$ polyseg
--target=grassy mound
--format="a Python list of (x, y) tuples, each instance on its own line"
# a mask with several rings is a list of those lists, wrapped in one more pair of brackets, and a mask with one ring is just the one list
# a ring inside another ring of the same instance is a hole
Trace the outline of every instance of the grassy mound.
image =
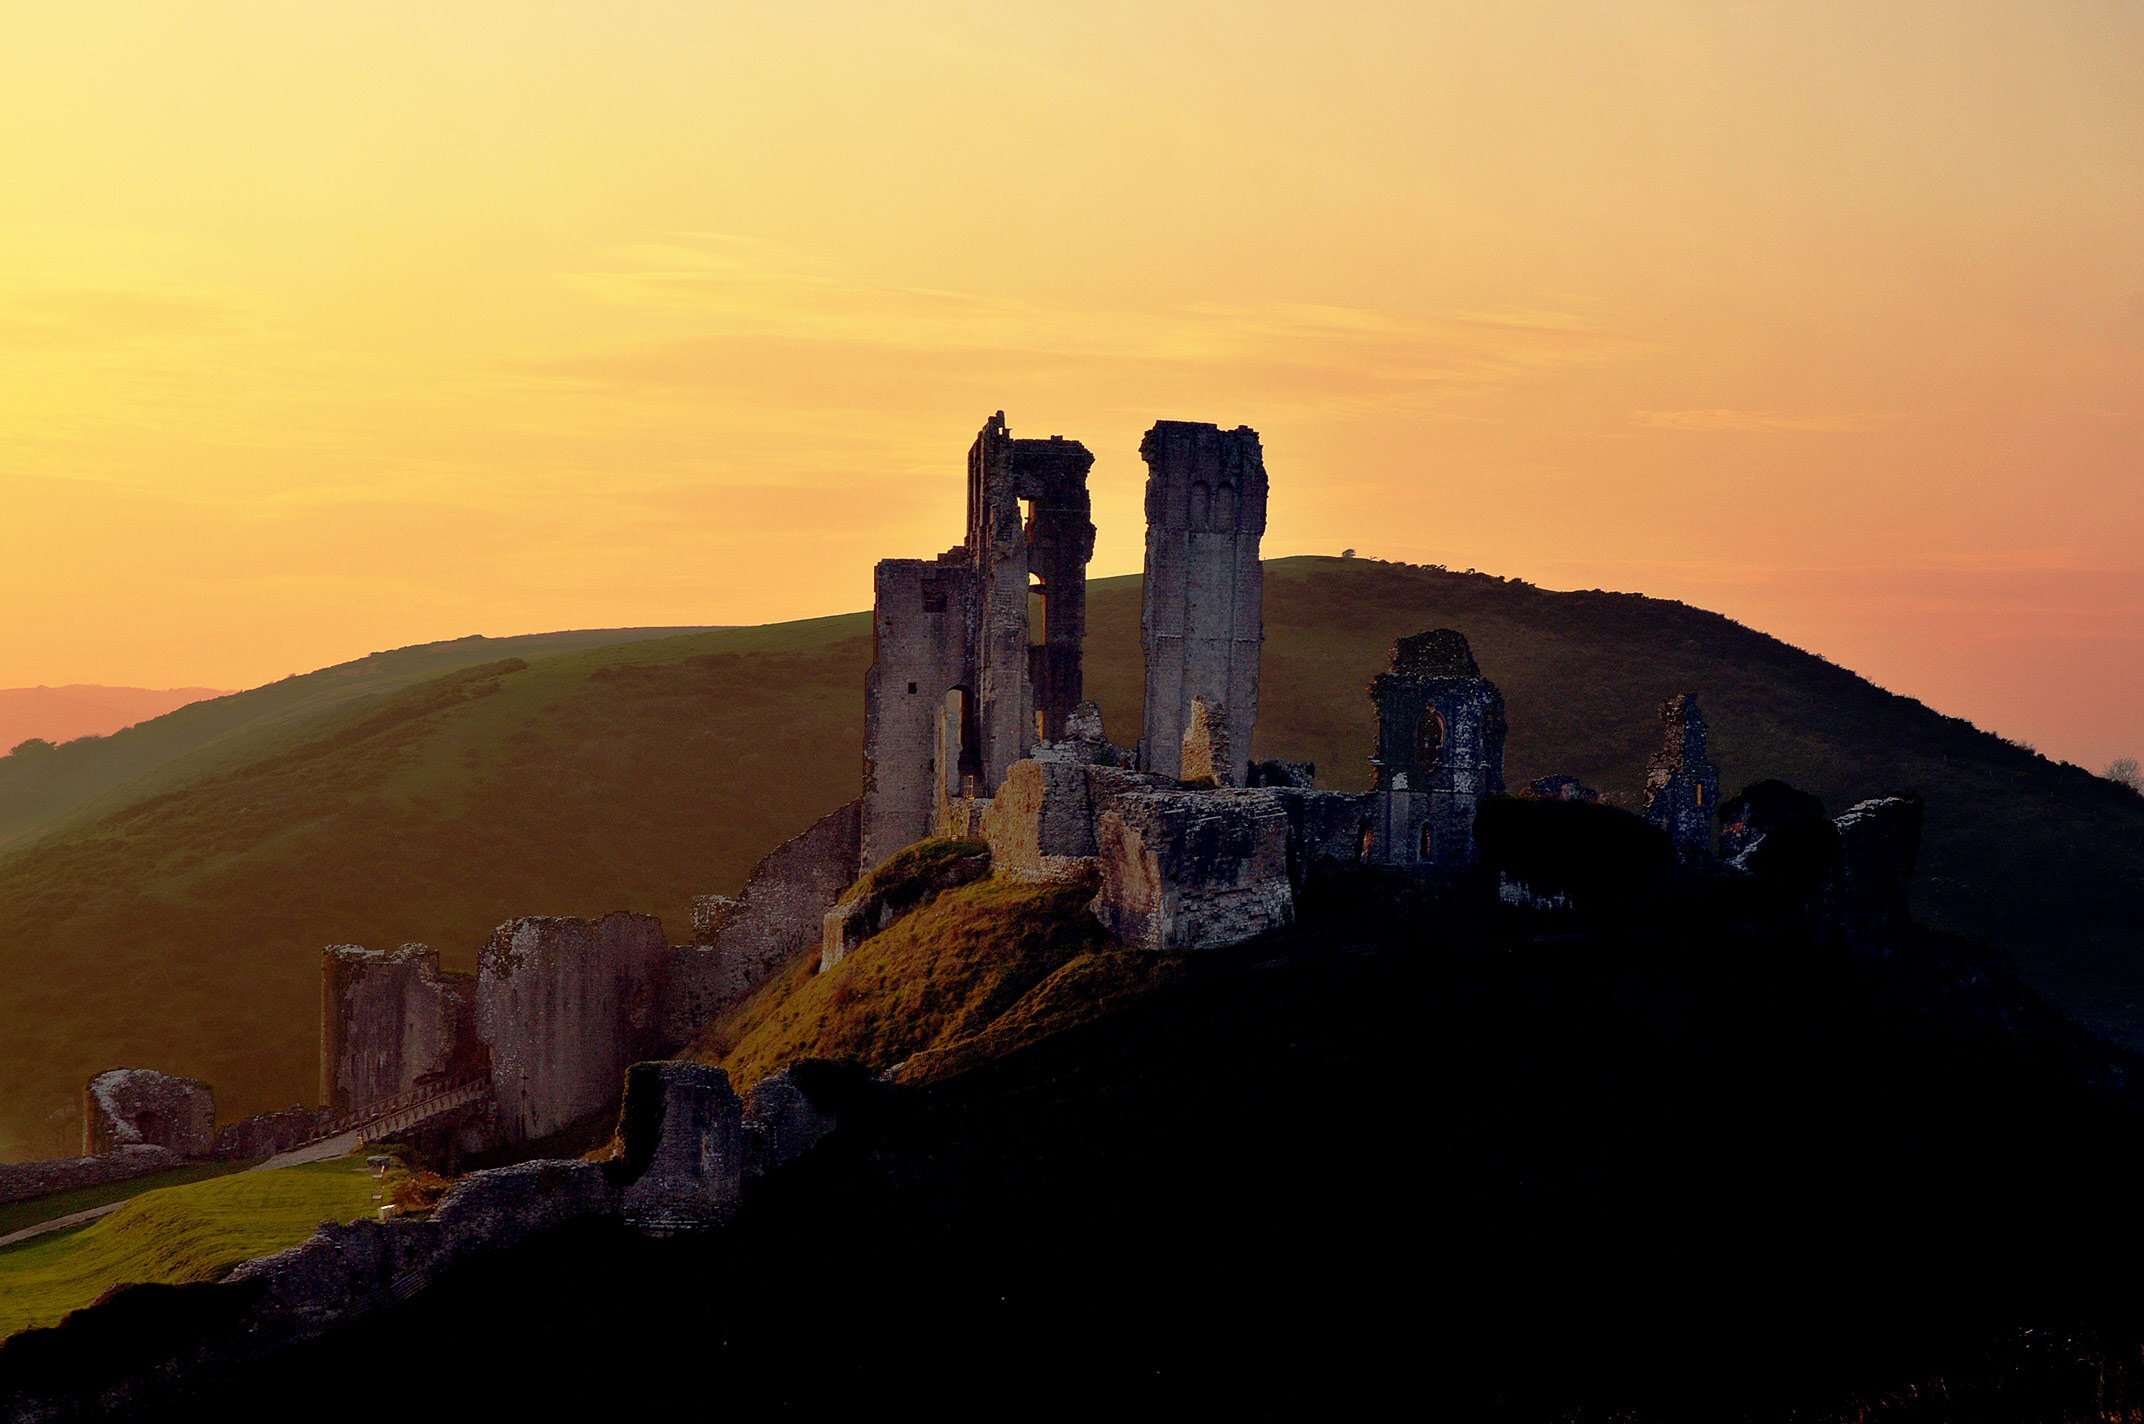
[(349, 1220), (373, 1214), (373, 1195), (383, 1190), (359, 1158), (345, 1158), (259, 1172), (244, 1172), (146, 1193), (85, 1228), (38, 1238), (0, 1252), (0, 1338), (23, 1329), (53, 1324), (116, 1285), (128, 1283), (180, 1283), (215, 1279), (242, 1261), (279, 1251), (307, 1239), (324, 1219)]
[(254, 1164), (249, 1160), (228, 1161), (200, 1161), (130, 1179), (68, 1190), (0, 1206), (0, 1237), (43, 1222), (165, 1188), (184, 1185), (242, 1171)]
[[(111, 791), (44, 839), (0, 859), (0, 1157), (57, 1156), (80, 1139), (74, 1104), (91, 1073), (125, 1063), (210, 1079), (228, 1117), (288, 1105), (317, 1082), (318, 950), (329, 942), (436, 944), (451, 968), (467, 968), (488, 930), (513, 914), (653, 910), (682, 932), (692, 895), (736, 891), (759, 856), (857, 793), (869, 630), (865, 615), (565, 649), (499, 641), (426, 651), (434, 683), (375, 687), (357, 702), (333, 702), (321, 680), (280, 721), (224, 729), (203, 762), (158, 762), (147, 796)], [(1315, 759), (1325, 786), (1362, 788), (1373, 723), (1364, 687), (1397, 636), (1436, 626), (1460, 627), (1510, 703), (1509, 779), (1571, 773), (1634, 806), (1664, 696), (1700, 690), (1727, 788), (1775, 774), (1822, 796), (1835, 813), (1862, 796), (1912, 788), (1925, 796), (1929, 822), (1915, 909), (1929, 925), (1985, 935), (2015, 956), (2032, 983), (2098, 1028), (2144, 1044), (2144, 959), (2137, 956), (2134, 906), (2144, 894), (2144, 798), (2015, 747), (1717, 615), (1636, 595), (1549, 592), (1501, 579), (1358, 560), (1303, 558), (1269, 563), (1257, 755)], [(1138, 579), (1091, 584), (1086, 684), (1119, 742), (1135, 738), (1141, 717)], [(226, 717), (233, 703), (300, 690), (288, 683), (181, 711), (88, 747), (102, 756), (169, 736), (188, 718)], [(0, 821), (33, 792), (20, 765), (0, 777)]]
[(878, 1072), (926, 1054), (949, 1052), (985, 1034), (1035, 990), (1068, 965), (1104, 952), (1105, 936), (1084, 909), (1092, 888), (984, 881), (946, 893), (868, 940), (825, 974), (815, 973), (817, 953), (802, 955), (751, 999), (709, 1029), (690, 1056), (725, 1068), (740, 1090), (795, 1058), (814, 1057), (855, 1060)]

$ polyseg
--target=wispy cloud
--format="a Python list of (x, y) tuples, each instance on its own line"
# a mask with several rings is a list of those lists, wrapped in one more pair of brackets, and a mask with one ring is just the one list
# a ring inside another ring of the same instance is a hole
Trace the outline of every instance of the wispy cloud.
[(1160, 371), (1221, 375), (1278, 403), (1324, 409), (1407, 409), (1430, 417), (1475, 418), (1465, 411), (1438, 411), (1442, 400), (1498, 388), (1529, 372), (1636, 357), (1659, 349), (1648, 339), (1598, 323), (1581, 312), (1522, 308), (1415, 313), (1312, 302), (1192, 303), (1139, 307), (877, 283), (850, 277), (808, 254), (732, 237), (668, 234), (663, 240), (617, 250), (612, 269), (560, 274), (559, 281), (598, 301), (662, 313), (686, 333), (546, 359), (543, 369), (571, 379), (646, 388), (757, 385), (782, 369), (808, 366), (834, 392), (856, 379), (876, 389), (894, 372), (931, 370), (942, 378), (1009, 368), (1063, 374), (1077, 364), (1084, 385), (1132, 376), (1150, 386)]
[(1846, 433), (1874, 429), (1894, 422), (1901, 417), (1896, 413), (1818, 413), (1810, 414), (1744, 409), (1691, 409), (1687, 410), (1636, 410), (1631, 413), (1631, 424), (1643, 427), (1680, 431), (1705, 432), (1779, 433), (1786, 432)]

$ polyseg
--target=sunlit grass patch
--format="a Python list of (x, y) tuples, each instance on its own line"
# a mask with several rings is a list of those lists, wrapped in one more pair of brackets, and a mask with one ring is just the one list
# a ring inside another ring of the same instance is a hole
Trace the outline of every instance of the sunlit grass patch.
[(50, 1325), (117, 1285), (129, 1283), (181, 1283), (216, 1279), (242, 1261), (279, 1251), (309, 1238), (323, 1220), (349, 1220), (374, 1214), (374, 1196), (391, 1190), (373, 1177), (360, 1156), (255, 1172), (245, 1172), (147, 1192), (85, 1228), (35, 1239), (0, 1251), (0, 1337), (31, 1327)]

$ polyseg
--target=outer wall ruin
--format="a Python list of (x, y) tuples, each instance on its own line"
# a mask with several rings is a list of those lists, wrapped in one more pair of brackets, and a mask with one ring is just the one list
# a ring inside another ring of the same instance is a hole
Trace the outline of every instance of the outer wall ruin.
[(412, 943), (389, 955), (347, 945), (331, 947), (324, 953), (320, 1100), (336, 1113), (401, 1094), (429, 1081), (443, 1083), (483, 1071), (474, 1031), (475, 980), (469, 975), (442, 972), (436, 950)]
[(130, 1147), (147, 1146), (163, 1148), (185, 1157), (207, 1156), (215, 1146), (215, 1108), (213, 1092), (208, 1084), (145, 1069), (113, 1069), (97, 1075), (86, 1086), (84, 1108), (84, 1154), (103, 1154)]
[(1163, 420), (1150, 428), (1140, 448), (1149, 469), (1146, 497), (1147, 531), (1142, 629), (1145, 664), (1145, 711), (1139, 763), (1144, 770), (1180, 777), (1183, 738), (1190, 727), (1193, 697), (1202, 697), (1225, 728), (1231, 785), (1245, 784), (1257, 716), (1259, 663), (1263, 639), (1261, 541), (1266, 522), (1268, 482), (1258, 435), (1247, 426), (1224, 432), (1214, 425)]

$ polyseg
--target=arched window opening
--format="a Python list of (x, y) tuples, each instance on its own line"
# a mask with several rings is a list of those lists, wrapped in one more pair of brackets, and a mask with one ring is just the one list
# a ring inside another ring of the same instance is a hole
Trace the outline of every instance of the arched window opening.
[(1209, 485), (1202, 481), (1192, 483), (1190, 494), (1188, 527), (1194, 530), (1203, 530), (1212, 527), (1212, 491)]
[(1220, 530), (1231, 530), (1236, 527), (1238, 520), (1237, 491), (1232, 483), (1224, 481), (1217, 486), (1214, 492), (1212, 526)]
[(1041, 575), (1031, 574), (1027, 600), (1028, 642), (1031, 647), (1043, 646), (1047, 642), (1049, 590)]
[(1446, 723), (1438, 710), (1432, 707), (1425, 710), (1417, 726), (1415, 757), (1418, 770), (1425, 775), (1439, 766), (1447, 732)]

